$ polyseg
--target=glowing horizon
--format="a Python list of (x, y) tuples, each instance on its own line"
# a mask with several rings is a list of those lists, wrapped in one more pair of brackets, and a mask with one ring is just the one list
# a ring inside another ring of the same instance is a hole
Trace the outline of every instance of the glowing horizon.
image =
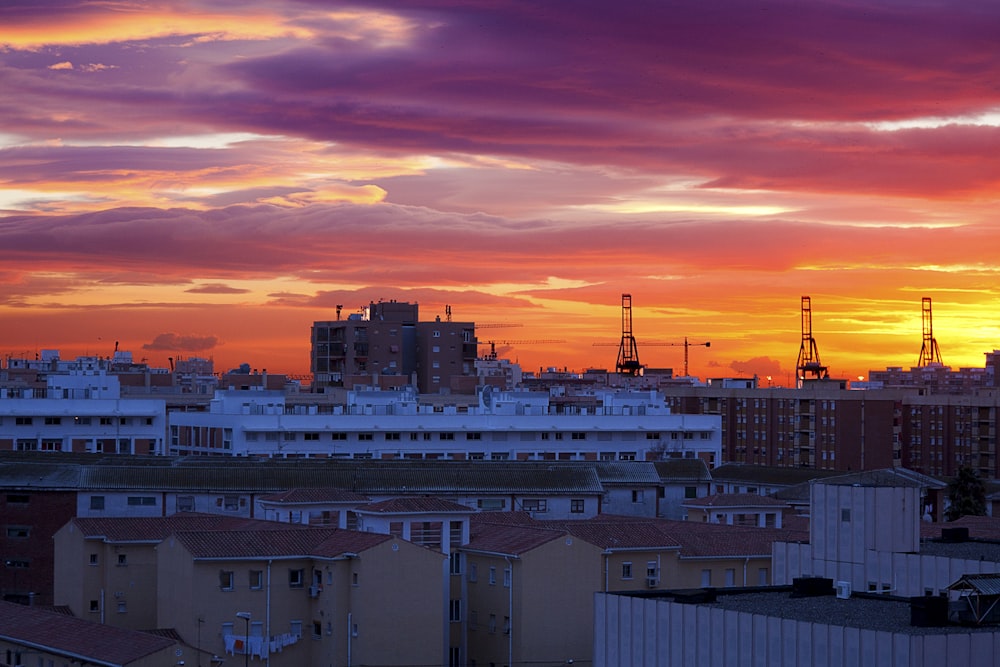
[(63, 357), (111, 353), (108, 340), (159, 367), (170, 357), (213, 357), (218, 371), (244, 364), (297, 375), (308, 373), (310, 324), (382, 299), (418, 302), (422, 319), (434, 319), (450, 304), (454, 320), (519, 324), (510, 337), (479, 331), (480, 341), (559, 339), (567, 343), (505, 346), (524, 369), (614, 367), (619, 338), (621, 293), (632, 293), (634, 330), (642, 364), (683, 371), (683, 346), (642, 346), (646, 342), (712, 341), (689, 352), (691, 372), (702, 377), (733, 375), (792, 378), (800, 341), (799, 296), (812, 297), (814, 337), (830, 374), (851, 379), (888, 367), (916, 365), (921, 344), (921, 297), (933, 298), (935, 335), (947, 366), (983, 367), (984, 354), (1000, 347), (996, 277), (1000, 264), (1000, 107), (999, 6), (943, 3), (738, 2), (685, 6), (644, 3), (620, 7), (584, 0), (567, 12), (504, 0), (479, 7), (451, 0), (367, 1), (336, 12), (313, 0), (256, 0), (229, 6), (202, 0), (100, 3), (43, 1), (0, 9), (0, 75), (5, 93), (0, 120), (0, 245), (4, 357), (57, 348)]

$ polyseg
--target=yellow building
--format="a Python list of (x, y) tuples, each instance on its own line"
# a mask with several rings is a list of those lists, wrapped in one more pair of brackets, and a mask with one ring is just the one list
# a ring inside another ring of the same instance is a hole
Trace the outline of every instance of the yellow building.
[(770, 584), (772, 542), (803, 538), (807, 535), (782, 530), (609, 515), (576, 521), (540, 521), (522, 513), (484, 513), (473, 518), (470, 542), (464, 548), (467, 597), (467, 656), (478, 665), (565, 664), (568, 660), (589, 665), (592, 652), (593, 597), (595, 592), (693, 588), (704, 586), (737, 587)]
[[(160, 537), (163, 527), (146, 529), (129, 519), (105, 519), (102, 528), (115, 540), (99, 541), (85, 520), (75, 519), (56, 535), (57, 562), (65, 562), (57, 576), (57, 602), (88, 610), (95, 599), (104, 602), (104, 620), (124, 624), (124, 616), (136, 617), (129, 624), (149, 623), (150, 628), (173, 628), (189, 644), (206, 654), (275, 667), (307, 665), (439, 665), (447, 662), (448, 641), (443, 580), (446, 556), (390, 535), (325, 528), (296, 527), (277, 523), (244, 521), (245, 527), (230, 529), (224, 525), (192, 531), (193, 521)], [(101, 560), (124, 552), (127, 562), (119, 566), (113, 557), (110, 567), (129, 571), (100, 578)], [(124, 612), (109, 606), (124, 597)], [(142, 520), (169, 526), (168, 518)], [(132, 546), (127, 545), (129, 528), (134, 530)], [(95, 552), (99, 563), (89, 564)], [(113, 597), (121, 586), (122, 597)]]

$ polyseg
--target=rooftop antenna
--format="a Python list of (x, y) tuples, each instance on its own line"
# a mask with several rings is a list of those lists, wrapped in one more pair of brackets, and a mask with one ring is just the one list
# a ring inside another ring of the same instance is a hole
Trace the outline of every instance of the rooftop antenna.
[(452, 321), (452, 313), (451, 306), (446, 304), (445, 309), (446, 315), (446, 319), (447, 323)]
[(622, 334), (616, 366), (616, 371), (621, 375), (640, 376), (642, 368), (638, 359), (638, 354), (636, 341), (632, 331), (631, 294), (622, 294)]
[(337, 304), (335, 308), (336, 308), (337, 320), (339, 321), (341, 318), (341, 313), (343, 308), (343, 304)]
[(923, 340), (917, 367), (925, 367), (935, 363), (943, 365), (938, 344), (933, 334), (932, 315), (932, 301), (930, 297), (923, 297), (922, 302), (922, 326)]
[(808, 375), (812, 375), (814, 379), (828, 379), (828, 372), (827, 367), (821, 364), (817, 345), (812, 333), (811, 300), (809, 296), (801, 296), (801, 303), (802, 335), (802, 340), (796, 365), (797, 373), (797, 387), (801, 388)]

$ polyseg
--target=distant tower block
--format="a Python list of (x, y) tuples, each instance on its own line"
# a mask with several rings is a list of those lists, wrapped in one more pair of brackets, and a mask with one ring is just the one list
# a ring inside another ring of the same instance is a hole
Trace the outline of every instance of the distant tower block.
[(797, 386), (801, 387), (804, 381), (808, 379), (820, 380), (828, 378), (828, 372), (827, 367), (822, 365), (820, 361), (817, 345), (812, 333), (811, 300), (809, 296), (801, 296), (802, 340), (796, 365), (797, 373)]
[(932, 313), (932, 299), (925, 296), (922, 300), (922, 324), (923, 340), (917, 367), (925, 367), (932, 364), (944, 365), (943, 364), (938, 344), (933, 334)]
[(632, 333), (631, 294), (622, 294), (622, 334), (616, 366), (617, 372), (622, 375), (639, 376), (642, 368), (639, 362), (636, 341)]

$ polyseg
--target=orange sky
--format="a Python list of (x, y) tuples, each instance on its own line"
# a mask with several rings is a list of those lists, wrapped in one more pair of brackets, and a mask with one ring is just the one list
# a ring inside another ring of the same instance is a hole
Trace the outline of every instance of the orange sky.
[[(792, 381), (800, 340), (800, 296), (810, 295), (820, 358), (835, 376), (853, 378), (887, 366), (915, 366), (921, 346), (921, 297), (933, 298), (935, 333), (946, 365), (979, 367), (1000, 341), (998, 306), (1000, 154), (1000, 9), (989, 3), (724, 2), (680, 7), (642, 1), (623, 7), (583, 0), (569, 14), (513, 0), (476, 7), (453, 1), (368, 2), (340, 12), (316, 2), (249, 2), (227, 8), (212, 2), (70, 3), (42, 1), (0, 10), (0, 305), (0, 353), (20, 356), (55, 347), (66, 357), (125, 349), (159, 367), (170, 357), (214, 357), (218, 371), (244, 363), (274, 372), (308, 373), (309, 325), (382, 298), (418, 302), (424, 320), (452, 308), (454, 319), (521, 325), (479, 332), (524, 367), (613, 368), (621, 333), (621, 294), (630, 292), (641, 363), (683, 369), (683, 339), (713, 344), (690, 349), (691, 373), (701, 377), (771, 375), (777, 384)], [(504, 345), (543, 338), (566, 343)]]

